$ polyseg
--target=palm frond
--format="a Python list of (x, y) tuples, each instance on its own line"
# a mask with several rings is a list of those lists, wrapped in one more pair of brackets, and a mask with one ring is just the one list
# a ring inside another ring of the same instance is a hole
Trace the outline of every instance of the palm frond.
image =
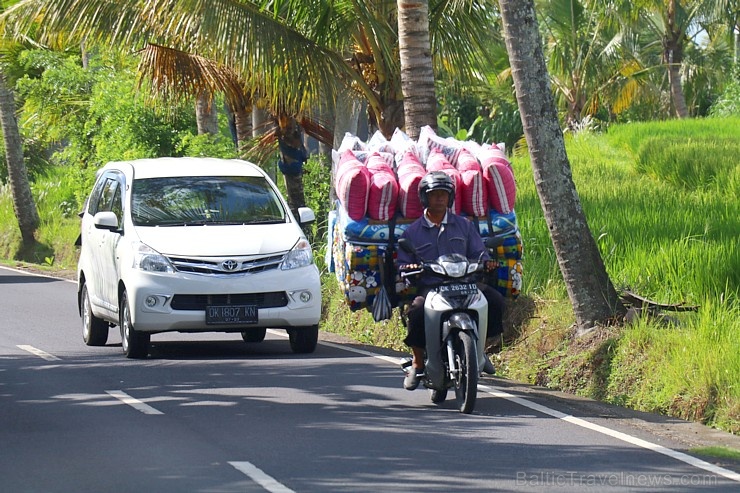
[(203, 93), (210, 94), (223, 93), (228, 101), (241, 106), (246, 106), (251, 104), (252, 99), (245, 86), (236, 72), (209, 59), (188, 53), (154, 44), (150, 44), (142, 51), (139, 66), (139, 83), (140, 87), (146, 80), (151, 83), (153, 95), (166, 99), (176, 99), (183, 96), (196, 97)]

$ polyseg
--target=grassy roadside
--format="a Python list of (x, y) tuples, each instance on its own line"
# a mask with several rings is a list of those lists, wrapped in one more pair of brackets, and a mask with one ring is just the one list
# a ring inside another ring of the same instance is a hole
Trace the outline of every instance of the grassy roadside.
[[(581, 339), (573, 337), (573, 316), (534, 186), (528, 157), (513, 159), (518, 185), (516, 210), (524, 241), (524, 287), (522, 295), (509, 306), (504, 341), (499, 341), (495, 357), (499, 375), (635, 409), (697, 421), (733, 433), (740, 434), (740, 250), (737, 239), (740, 228), (740, 170), (736, 156), (740, 155), (740, 119), (638, 124), (613, 127), (607, 135), (584, 134), (566, 139), (575, 182), (586, 214), (612, 280), (619, 290), (625, 288), (659, 302), (699, 305), (697, 313), (672, 314), (669, 320), (641, 318), (624, 327), (603, 328)], [(362, 342), (401, 349), (404, 330), (395, 319), (376, 325), (367, 312), (350, 313), (344, 306), (331, 274), (325, 276), (326, 326)]]
[[(504, 377), (554, 388), (640, 410), (686, 418), (740, 435), (740, 248), (736, 239), (740, 228), (740, 171), (737, 161), (740, 130), (740, 119), (730, 119), (624, 125), (612, 128), (604, 135), (583, 134), (567, 139), (568, 154), (581, 201), (613, 282), (659, 302), (699, 305), (699, 312), (676, 314), (670, 323), (640, 317), (627, 327), (602, 329), (578, 340), (572, 336), (573, 317), (534, 187), (528, 157), (513, 158), (518, 186), (516, 209), (524, 241), (524, 287), (522, 295), (508, 307), (505, 338), (496, 344), (498, 373)], [(66, 189), (62, 175), (53, 171), (33, 186), (42, 222), (38, 232), (39, 249), (19, 254), (19, 236), (7, 185), (0, 188), (0, 258), (25, 260), (52, 269), (74, 270), (77, 255), (73, 244), (78, 232), (76, 193)], [(333, 275), (325, 272), (323, 285), (325, 303), (323, 328), (377, 346), (401, 349), (404, 331), (397, 318), (376, 325), (368, 313), (348, 311)], [(321, 266), (324, 245), (319, 239), (317, 257)]]
[(535, 196), (527, 160), (516, 161), (519, 190), (517, 213), (528, 218), (522, 225), (525, 242), (525, 293), (537, 303), (537, 318), (531, 320), (519, 339), (500, 354), (510, 377), (641, 410), (661, 413), (705, 423), (740, 434), (740, 306), (737, 295), (740, 284), (740, 253), (737, 240), (740, 229), (740, 167), (737, 160), (740, 149), (740, 120), (707, 120), (627, 125), (613, 128), (605, 136), (583, 135), (568, 141), (568, 153), (579, 194), (611, 278), (618, 288), (628, 288), (649, 298), (666, 303), (684, 302), (701, 307), (698, 312), (674, 315), (675, 324), (643, 319), (621, 329), (604, 329), (585, 340), (573, 339), (564, 313), (547, 300), (564, 300), (559, 274), (553, 273), (553, 254)]

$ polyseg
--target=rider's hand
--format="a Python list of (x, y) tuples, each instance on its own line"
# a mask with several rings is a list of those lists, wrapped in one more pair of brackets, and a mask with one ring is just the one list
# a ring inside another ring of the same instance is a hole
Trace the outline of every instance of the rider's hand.
[(495, 271), (498, 267), (498, 262), (493, 260), (486, 260), (484, 264), (484, 272), (486, 273), (490, 273)]
[(402, 272), (409, 272), (416, 271), (421, 269), (421, 265), (419, 264), (408, 264), (401, 266), (399, 270)]

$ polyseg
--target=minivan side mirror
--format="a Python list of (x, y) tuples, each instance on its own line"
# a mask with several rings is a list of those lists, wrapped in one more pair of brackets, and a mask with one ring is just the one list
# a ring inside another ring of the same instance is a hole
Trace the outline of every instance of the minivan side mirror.
[(104, 229), (115, 232), (119, 230), (119, 225), (118, 219), (115, 213), (111, 211), (105, 211), (96, 213), (93, 219), (93, 223), (96, 228), (100, 229)]
[(316, 220), (314, 211), (310, 208), (306, 207), (298, 207), (298, 214), (299, 216), (298, 220), (300, 225), (309, 224)]

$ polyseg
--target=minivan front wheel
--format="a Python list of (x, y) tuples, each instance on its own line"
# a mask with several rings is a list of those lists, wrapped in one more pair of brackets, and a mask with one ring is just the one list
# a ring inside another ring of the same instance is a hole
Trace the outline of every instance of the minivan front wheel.
[(266, 334), (266, 328), (257, 328), (255, 329), (250, 329), (246, 331), (242, 331), (241, 335), (244, 341), (248, 343), (258, 343), (264, 341)]
[(88, 288), (86, 282), (82, 287), (81, 295), (82, 323), (83, 340), (87, 346), (102, 346), (106, 344), (109, 332), (109, 326), (107, 322), (95, 316), (92, 311)]
[(135, 330), (131, 318), (131, 312), (128, 297), (125, 290), (121, 295), (120, 310), (120, 321), (119, 325), (121, 333), (122, 345), (124, 355), (128, 358), (136, 359), (145, 358), (148, 354), (150, 339), (150, 334), (140, 332)]
[(298, 354), (303, 353), (312, 353), (316, 348), (318, 340), (318, 325), (304, 327), (287, 329), (287, 332), (289, 336), (290, 346), (293, 352)]

